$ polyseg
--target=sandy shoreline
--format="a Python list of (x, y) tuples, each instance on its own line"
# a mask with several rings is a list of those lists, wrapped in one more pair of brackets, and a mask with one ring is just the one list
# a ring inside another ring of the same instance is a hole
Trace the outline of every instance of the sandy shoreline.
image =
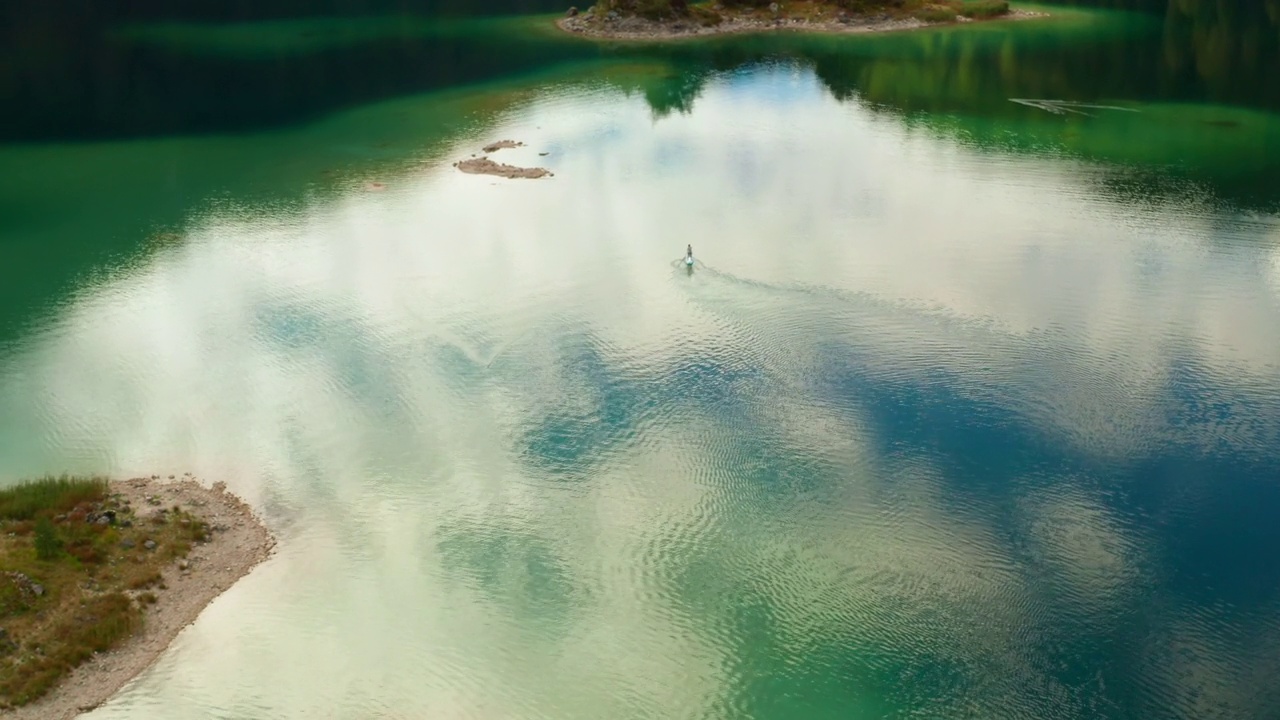
[(1009, 13), (991, 19), (975, 20), (959, 17), (954, 21), (931, 23), (915, 18), (895, 18), (887, 16), (849, 16), (842, 20), (826, 20), (812, 21), (800, 18), (779, 17), (775, 19), (764, 19), (754, 16), (729, 16), (717, 25), (705, 26), (688, 20), (666, 21), (653, 21), (638, 17), (619, 17), (611, 21), (593, 17), (589, 14), (579, 14), (558, 19), (555, 25), (565, 32), (587, 38), (604, 40), (667, 41), (691, 38), (750, 33), (779, 32), (803, 32), (833, 34), (854, 34), (899, 31), (977, 22), (985, 23), (1048, 17), (1048, 13), (1011, 9)]
[[(275, 541), (247, 504), (227, 491), (221, 482), (207, 488), (189, 476), (175, 480), (143, 478), (111, 482), (110, 492), (122, 494), (141, 515), (154, 509), (179, 506), (206, 521), (213, 530), (209, 542), (194, 546), (185, 560), (172, 562), (161, 571), (167, 589), (154, 591), (160, 600), (146, 610), (143, 631), (114, 650), (95, 657), (77, 668), (48, 695), (35, 703), (13, 710), (0, 712), (0, 716), (17, 720), (67, 720), (98, 706), (150, 666), (182, 630), (192, 623), (210, 602), (270, 555)], [(160, 500), (149, 504), (147, 496)]]

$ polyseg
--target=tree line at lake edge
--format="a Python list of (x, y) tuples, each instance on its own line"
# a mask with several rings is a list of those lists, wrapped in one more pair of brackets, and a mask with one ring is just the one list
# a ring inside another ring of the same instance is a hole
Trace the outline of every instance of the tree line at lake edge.
[(773, 15), (793, 18), (812, 19), (831, 11), (853, 16), (914, 17), (930, 22), (945, 22), (961, 16), (973, 19), (987, 18), (1005, 14), (1010, 10), (1007, 0), (786, 0), (714, 0), (693, 4), (686, 0), (600, 0), (592, 8), (597, 18), (612, 13), (623, 16), (637, 16), (652, 20), (690, 20), (708, 25), (718, 24), (727, 15), (755, 14), (765, 17)]

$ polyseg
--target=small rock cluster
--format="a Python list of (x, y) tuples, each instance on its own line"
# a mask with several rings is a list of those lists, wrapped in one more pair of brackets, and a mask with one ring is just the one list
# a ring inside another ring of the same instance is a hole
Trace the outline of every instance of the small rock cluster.
[(481, 149), (486, 153), (492, 153), (502, 149), (507, 149), (523, 147), (524, 143), (520, 141), (506, 140), (501, 140), (485, 146)]
[(40, 597), (44, 595), (45, 591), (43, 586), (37, 583), (24, 573), (17, 571), (10, 571), (5, 574), (12, 582), (21, 594), (27, 597)]
[(124, 499), (118, 494), (114, 494), (106, 500), (88, 505), (82, 504), (68, 513), (62, 513), (55, 515), (50, 519), (56, 524), (71, 522), (81, 522), (106, 526), (115, 526), (126, 528), (134, 526), (132, 520), (128, 517), (132, 512), (129, 501)]
[[(487, 174), (512, 179), (522, 178), (529, 179), (536, 179), (555, 175), (546, 168), (528, 168), (498, 163), (487, 157), (473, 157), (452, 164), (461, 171), (470, 174)], [(500, 140), (484, 146), (481, 150), (485, 153), (492, 153), (502, 149), (516, 148), (526, 146), (523, 142), (511, 140)], [(547, 153), (539, 153), (541, 157)]]

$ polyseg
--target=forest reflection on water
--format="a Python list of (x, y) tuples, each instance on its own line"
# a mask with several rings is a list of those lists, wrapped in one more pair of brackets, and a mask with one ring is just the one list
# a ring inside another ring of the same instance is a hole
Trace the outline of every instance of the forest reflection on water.
[[(811, 67), (836, 98), (854, 99), (939, 132), (993, 147), (1073, 154), (1213, 186), (1209, 189), (1234, 204), (1271, 210), (1280, 202), (1280, 148), (1275, 119), (1280, 100), (1280, 23), (1273, 0), (1241, 4), (1229, 13), (1214, 4), (1171, 1), (1167, 4), (1115, 1), (1106, 8), (1047, 5), (1051, 20), (991, 24), (859, 38), (781, 34), (724, 38), (700, 43), (603, 45), (557, 35), (547, 17), (473, 16), (463, 13), (385, 14), (393, 8), (366, 2), (302, 11), (282, 5), (172, 8), (145, 6), (81, 16), (10, 9), (14, 42), (7, 46), (11, 61), (0, 65), (0, 84), (11, 88), (23, 110), (0, 128), (0, 140), (63, 140), (236, 131), (285, 126), (382, 98), (603, 62), (663, 62), (670, 70), (645, 81), (641, 89), (657, 115), (689, 110), (710, 77), (761, 62), (796, 62)], [(1142, 117), (1062, 117), (1017, 100), (1142, 106)]]
[[(307, 6), (276, 1), (250, 4), (161, 3), (98, 7), (94, 12), (74, 12), (55, 3), (8, 3), (0, 83), (25, 110), (0, 127), (2, 139), (50, 139), (240, 129), (291, 122), (359, 102), (507, 76), (564, 63), (618, 55), (671, 58), (679, 70), (697, 75), (701, 67), (724, 70), (772, 56), (808, 59), (838, 98), (852, 94), (902, 110), (1001, 112), (1010, 96), (1088, 101), (1100, 98), (1229, 104), (1275, 111), (1280, 103), (1280, 19), (1276, 0), (1231, 3), (1123, 0), (1091, 3), (1089, 10), (1058, 4), (1042, 6), (1057, 18), (1008, 31), (1007, 23), (854, 40), (781, 34), (691, 44), (607, 47), (532, 28), (549, 24), (548, 18), (473, 17), (457, 8), (364, 0)], [(262, 54), (237, 54), (238, 37), (261, 44)], [(490, 11), (531, 9), (528, 3), (484, 5)], [(217, 87), (218, 103), (204, 90)]]

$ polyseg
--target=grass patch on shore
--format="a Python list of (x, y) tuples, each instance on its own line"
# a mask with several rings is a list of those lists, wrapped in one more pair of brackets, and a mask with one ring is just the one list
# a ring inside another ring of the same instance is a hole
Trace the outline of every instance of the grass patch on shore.
[(932, 0), (926, 4), (910, 3), (906, 7), (912, 7), (912, 14), (920, 20), (933, 23), (951, 22), (960, 17), (978, 20), (993, 18), (1008, 14), (1010, 10), (1008, 0)]
[(49, 627), (49, 632), (41, 634), (48, 639), (36, 645), (35, 650), (14, 672), (5, 673), (0, 682), (0, 690), (9, 705), (19, 706), (40, 698), (52, 689), (71, 669), (87, 660), (95, 653), (109, 650), (141, 627), (142, 613), (130, 597), (119, 591), (88, 598), (75, 612), (58, 614)]
[(958, 15), (957, 9), (947, 4), (931, 4), (920, 8), (912, 13), (915, 17), (925, 22), (933, 23), (948, 22), (954, 21)]
[(26, 482), (0, 491), (0, 519), (31, 520), (40, 512), (68, 512), (80, 503), (100, 500), (107, 494), (108, 482), (100, 478), (75, 478), (64, 475), (58, 478), (47, 477), (33, 482)]
[(143, 625), (146, 608), (158, 602), (153, 589), (164, 587), (161, 569), (188, 554), (193, 544), (207, 541), (209, 530), (203, 522), (179, 507), (161, 508), (158, 500), (151, 501), (152, 508), (137, 512), (101, 478), (64, 477), (35, 480), (0, 491), (0, 709), (22, 706), (45, 695), (76, 667), (98, 653), (112, 649), (136, 633)]
[(985, 19), (997, 17), (1008, 14), (1011, 10), (1007, 0), (967, 0), (960, 5), (960, 15), (974, 19)]

